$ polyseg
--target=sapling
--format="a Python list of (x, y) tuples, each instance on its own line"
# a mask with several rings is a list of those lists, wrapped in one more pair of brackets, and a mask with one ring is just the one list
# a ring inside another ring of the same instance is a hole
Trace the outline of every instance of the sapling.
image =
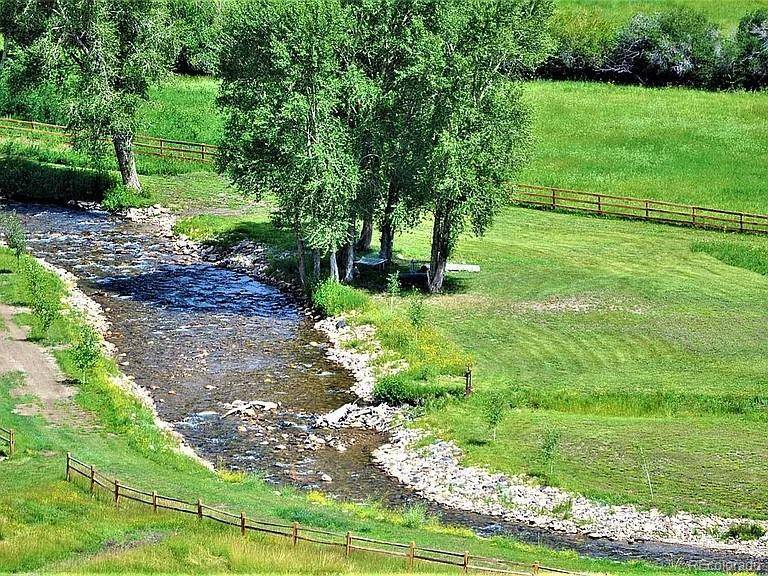
[(390, 310), (394, 307), (394, 299), (400, 295), (400, 289), (399, 272), (395, 271), (387, 276), (387, 292), (389, 296)]
[(558, 454), (561, 437), (562, 435), (560, 430), (553, 426), (549, 426), (545, 431), (541, 440), (540, 453), (541, 459), (543, 463), (548, 469), (548, 474), (551, 479), (554, 471), (554, 464)]
[(18, 262), (22, 255), (26, 252), (27, 242), (26, 234), (20, 219), (15, 212), (3, 214), (1, 221), (3, 236), (7, 245), (14, 253)]
[(483, 414), (486, 421), (492, 431), (492, 439), (495, 443), (497, 436), (497, 429), (502, 422), (505, 416), (507, 404), (503, 396), (497, 392), (493, 392), (486, 395), (483, 404)]

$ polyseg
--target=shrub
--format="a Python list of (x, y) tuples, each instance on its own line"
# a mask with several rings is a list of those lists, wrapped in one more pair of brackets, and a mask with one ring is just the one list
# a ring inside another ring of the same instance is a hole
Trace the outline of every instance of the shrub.
[(498, 427), (502, 422), (506, 414), (507, 404), (506, 399), (498, 391), (493, 391), (484, 395), (482, 402), (483, 415), (486, 422), (492, 430), (492, 439), (496, 442), (497, 431)]
[(106, 192), (116, 185), (116, 180), (113, 175), (82, 169), (64, 167), (30, 161), (20, 157), (13, 155), (0, 158), (0, 194), (10, 199), (33, 200), (52, 202), (64, 202), (72, 200), (100, 201)]
[(83, 376), (95, 366), (101, 355), (100, 338), (93, 328), (85, 324), (78, 325), (78, 332), (72, 347), (71, 352), (72, 361)]
[(768, 85), (768, 10), (762, 9), (746, 15), (741, 21), (731, 43), (731, 50), (733, 82), (737, 85), (750, 90), (756, 90)]
[(424, 298), (417, 293), (415, 291), (411, 296), (408, 303), (408, 316), (412, 326), (418, 330), (424, 327), (426, 319), (426, 313), (424, 301)]
[(369, 297), (362, 291), (340, 283), (331, 279), (327, 279), (318, 285), (315, 289), (312, 295), (312, 299), (315, 306), (321, 310), (327, 315), (334, 316), (346, 311), (355, 310), (361, 310), (367, 307), (370, 302)]
[(57, 280), (53, 275), (46, 272), (41, 265), (32, 259), (26, 259), (22, 268), (22, 274), (30, 301), (30, 307), (39, 320), (42, 334), (47, 331), (59, 315), (60, 307), (60, 293), (56, 284)]
[(594, 14), (581, 14), (574, 16), (559, 16), (554, 19), (552, 26), (552, 35), (555, 41), (555, 50), (542, 66), (539, 72), (547, 77), (556, 79), (593, 80), (599, 79), (606, 60), (615, 40), (616, 32), (616, 25)]
[(650, 14), (640, 13), (633, 17), (619, 32), (614, 46), (606, 62), (605, 71), (613, 80), (628, 82), (638, 82), (649, 85), (666, 85), (677, 84), (690, 86), (711, 87), (721, 81), (724, 62), (722, 51), (722, 41), (718, 29), (701, 13), (686, 9), (678, 9), (667, 12)]
[(104, 209), (113, 212), (126, 208), (139, 207), (145, 207), (152, 204), (151, 200), (147, 195), (138, 193), (133, 190), (121, 184), (117, 184), (111, 189), (107, 191), (101, 204)]
[(545, 429), (541, 439), (539, 453), (540, 459), (543, 465), (547, 470), (547, 474), (551, 478), (554, 472), (554, 464), (559, 452), (560, 442), (562, 435), (561, 431), (557, 427), (550, 426)]
[(765, 535), (765, 529), (758, 524), (750, 522), (741, 522), (731, 525), (723, 535), (723, 539), (727, 539), (745, 541), (757, 540)]
[(5, 241), (8, 246), (14, 253), (18, 261), (22, 255), (26, 252), (27, 244), (27, 237), (21, 221), (15, 212), (6, 213), (0, 214), (0, 224)]

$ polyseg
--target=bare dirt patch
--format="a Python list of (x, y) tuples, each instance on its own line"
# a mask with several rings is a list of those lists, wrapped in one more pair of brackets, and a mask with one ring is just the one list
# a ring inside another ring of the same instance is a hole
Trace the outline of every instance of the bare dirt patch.
[(23, 310), (0, 303), (0, 316), (6, 330), (0, 334), (0, 373), (21, 372), (25, 376), (23, 385), (11, 391), (14, 397), (35, 397), (35, 402), (16, 405), (14, 413), (27, 416), (39, 415), (53, 423), (71, 423), (82, 417), (78, 412), (71, 400), (77, 390), (66, 384), (66, 378), (49, 352), (40, 346), (27, 340), (28, 329), (18, 326), (12, 317)]

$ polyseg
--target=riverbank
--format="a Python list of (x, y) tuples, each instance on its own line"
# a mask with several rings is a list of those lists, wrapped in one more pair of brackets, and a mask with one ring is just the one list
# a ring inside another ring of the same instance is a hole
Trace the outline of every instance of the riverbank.
[[(669, 515), (652, 508), (643, 510), (631, 505), (615, 506), (598, 503), (575, 493), (539, 485), (531, 478), (490, 473), (478, 467), (461, 466), (462, 452), (454, 443), (432, 439), (428, 431), (403, 428), (406, 412), (383, 404), (377, 409), (346, 404), (320, 421), (330, 427), (369, 427), (379, 430), (395, 430), (393, 441), (377, 449), (372, 457), (386, 472), (431, 501), (457, 509), (470, 511), (533, 527), (623, 542), (651, 541), (698, 546), (705, 549), (762, 557), (768, 556), (768, 535), (746, 542), (737, 540), (741, 535), (733, 529), (740, 526), (759, 526), (765, 534), (768, 523), (743, 519), (680, 513)], [(350, 317), (331, 317), (317, 323), (317, 327), (328, 336), (333, 346), (327, 350), (327, 356), (351, 372), (357, 383), (352, 389), (364, 403), (372, 402), (377, 374), (381, 377), (379, 362), (383, 348), (376, 338), (376, 327), (357, 322), (358, 313)], [(231, 260), (225, 251), (216, 264), (227, 266)], [(261, 247), (255, 252), (263, 256), (265, 248)], [(251, 257), (247, 252), (243, 257), (247, 262)], [(230, 250), (238, 250), (238, 244)]]

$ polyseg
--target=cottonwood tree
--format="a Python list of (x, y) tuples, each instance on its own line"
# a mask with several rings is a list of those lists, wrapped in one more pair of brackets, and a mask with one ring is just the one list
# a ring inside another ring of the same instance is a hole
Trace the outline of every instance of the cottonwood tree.
[(141, 191), (132, 146), (138, 107), (148, 96), (148, 88), (166, 72), (171, 54), (171, 46), (166, 6), (164, 0), (28, 0), (16, 10), (17, 21), (24, 21), (32, 15), (46, 24), (39, 37), (29, 42), (29, 47), (46, 54), (46, 60), (51, 67), (65, 67), (73, 76), (62, 88), (67, 88), (70, 107), (69, 127), (78, 146), (95, 155), (104, 154), (104, 140), (111, 140), (123, 182), (128, 187)]
[(352, 208), (359, 181), (359, 167), (347, 114), (350, 94), (355, 94), (356, 78), (349, 53), (349, 24), (347, 13), (338, 0), (248, 0), (233, 7), (225, 19), (220, 68), (222, 83), (218, 102), (227, 115), (220, 167), (242, 191), (258, 196), (267, 193), (275, 194), (277, 207), (274, 217), (277, 224), (292, 229), (296, 239), (299, 278), (306, 287), (304, 253), (307, 247), (328, 256), (332, 279), (339, 279), (337, 256), (338, 248), (348, 242)]
[(552, 9), (549, 0), (441, 0), (433, 5), (431, 18), (423, 21), (429, 32), (429, 38), (418, 44), (418, 62), (408, 68), (403, 99), (419, 110), (409, 136), (418, 168), (420, 194), (433, 216), (429, 290), (435, 292), (442, 289), (447, 261), (455, 247), (459, 235), (468, 228), (478, 236), (486, 231), (499, 208), (509, 200), (508, 186), (527, 157), (531, 139), (529, 114), (516, 81), (522, 73), (535, 67), (545, 56), (549, 47), (545, 26)]

